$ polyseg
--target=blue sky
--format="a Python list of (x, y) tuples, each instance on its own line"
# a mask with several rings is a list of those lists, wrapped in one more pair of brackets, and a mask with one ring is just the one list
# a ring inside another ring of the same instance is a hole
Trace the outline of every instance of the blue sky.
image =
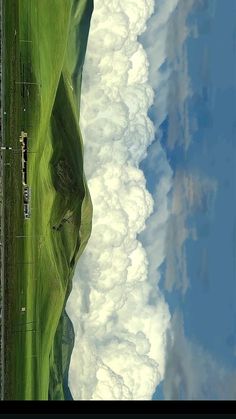
[[(207, 204), (207, 193), (199, 209), (189, 214), (187, 220), (189, 227), (194, 226), (197, 236), (195, 240), (188, 238), (185, 244), (189, 286), (184, 297), (178, 289), (167, 292), (164, 288), (164, 277), (161, 283), (163, 292), (173, 314), (177, 309), (182, 313), (184, 321), (184, 330), (186, 338), (199, 344), (222, 366), (236, 370), (236, 273), (235, 268), (236, 246), (236, 200), (235, 191), (236, 155), (236, 2), (232, 0), (208, 0), (203, 3), (206, 7), (192, 12), (188, 18), (188, 26), (197, 29), (197, 35), (188, 37), (185, 43), (188, 63), (188, 74), (192, 91), (186, 101), (186, 106), (190, 130), (191, 143), (186, 150), (183, 144), (170, 148), (168, 142), (168, 115), (162, 126), (162, 144), (166, 152), (174, 174), (181, 170), (187, 173), (201, 173), (201, 179), (207, 178), (213, 180), (217, 186), (215, 196)], [(150, 146), (148, 157), (141, 165), (146, 175), (149, 189), (152, 193), (155, 184), (153, 175), (148, 166), (148, 160), (152, 151)], [(157, 389), (158, 398), (164, 397), (162, 388)], [(151, 108), (149, 115), (155, 121), (155, 113)]]
[[(236, 11), (235, 1), (230, 0), (226, 2), (217, 0), (216, 5), (215, 15), (208, 30), (195, 40), (191, 39), (188, 43), (189, 68), (193, 87), (195, 92), (206, 90), (208, 95), (208, 101), (203, 100), (198, 110), (198, 103), (193, 109), (198, 115), (198, 130), (193, 139), (194, 143), (186, 157), (189, 166), (200, 167), (204, 172), (217, 179), (218, 189), (212, 217), (199, 216), (197, 222), (200, 238), (194, 243), (188, 243), (187, 250), (189, 265), (189, 272), (192, 279), (191, 286), (183, 308), (185, 315), (185, 322), (186, 332), (191, 336), (195, 336), (214, 354), (232, 367), (236, 367), (236, 358), (233, 352), (233, 348), (228, 344), (230, 336), (236, 339), (236, 302), (235, 241), (233, 229), (236, 220), (235, 179), (235, 171), (236, 155), (235, 151), (236, 105), (236, 58), (235, 43), (236, 25), (235, 21)], [(207, 77), (200, 74), (203, 67), (202, 50), (207, 51), (208, 60)], [(198, 275), (204, 255), (208, 266), (208, 275), (204, 271), (201, 280)]]

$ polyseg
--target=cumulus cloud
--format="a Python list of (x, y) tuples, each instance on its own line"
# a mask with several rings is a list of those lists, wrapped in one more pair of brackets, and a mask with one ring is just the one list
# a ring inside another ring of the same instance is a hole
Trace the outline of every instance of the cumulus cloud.
[[(149, 83), (149, 59), (138, 38), (146, 29), (147, 22), (154, 10), (154, 0), (128, 0), (124, 2), (117, 0), (95, 0), (94, 9), (83, 75), (80, 123), (85, 145), (84, 150), (85, 170), (94, 207), (92, 235), (76, 269), (73, 288), (67, 307), (75, 329), (76, 337), (69, 375), (70, 388), (75, 399), (151, 399), (157, 384), (163, 379), (165, 367), (166, 332), (170, 323), (169, 308), (157, 287), (155, 291), (155, 300), (150, 298), (153, 290), (154, 272), (164, 258), (165, 227), (168, 192), (171, 186), (171, 173), (161, 146), (157, 149), (160, 177), (155, 202), (146, 187), (146, 180), (138, 165), (146, 155), (148, 146), (153, 142), (155, 127), (148, 117), (148, 109), (153, 104), (154, 92)], [(145, 238), (147, 246), (143, 246), (139, 238), (148, 223), (153, 224), (157, 221), (148, 217), (158, 208), (160, 216), (156, 225), (159, 243), (159, 254), (155, 264), (151, 265), (150, 256), (154, 251), (150, 236)], [(163, 26), (177, 2), (172, 1), (172, 10), (166, 10), (166, 2), (160, 1), (159, 20), (158, 25)]]
[[(185, 46), (188, 31), (186, 20), (193, 2), (180, 0), (138, 0), (95, 0), (87, 51), (83, 73), (80, 122), (84, 141), (85, 170), (94, 206), (92, 235), (76, 269), (72, 292), (66, 308), (74, 324), (76, 336), (69, 374), (69, 383), (74, 399), (151, 399), (156, 387), (164, 378), (166, 359), (166, 334), (170, 327), (170, 314), (169, 309), (157, 285), (161, 277), (160, 268), (167, 256), (165, 287), (170, 291), (175, 286), (185, 292), (188, 286), (187, 270), (184, 243), (194, 231), (189, 232), (186, 226), (187, 217), (191, 211), (208, 208), (207, 195), (213, 185), (206, 180), (203, 187), (196, 177), (180, 173), (173, 179), (173, 174), (160, 143), (159, 127), (169, 113), (168, 144), (170, 148), (182, 143), (186, 150), (190, 143), (190, 139), (186, 101), (191, 92)], [(138, 165), (146, 157), (148, 146), (150, 151), (149, 165), (157, 180), (153, 196), (147, 191), (145, 177)], [(151, 106), (155, 111), (154, 125), (147, 115)], [(179, 135), (178, 124), (182, 127), (183, 137)], [(182, 116), (180, 125), (176, 116), (179, 112)]]
[[(187, 218), (192, 211), (199, 210), (203, 211), (209, 209), (208, 192), (214, 190), (211, 182), (199, 180), (197, 176), (177, 173), (173, 181), (173, 174), (160, 143), (159, 127), (169, 113), (168, 145), (170, 149), (181, 143), (186, 150), (190, 143), (190, 130), (186, 101), (191, 94), (185, 45), (185, 41), (189, 33), (186, 21), (194, 1), (172, 0), (138, 0), (95, 0), (83, 75), (80, 124), (84, 140), (84, 152), (85, 170), (94, 206), (92, 235), (76, 269), (72, 292), (66, 308), (73, 321), (76, 336), (69, 374), (69, 383), (74, 399), (151, 399), (156, 387), (164, 379), (166, 359), (166, 334), (170, 327), (170, 314), (169, 309), (157, 285), (161, 277), (160, 268), (166, 259), (166, 289), (171, 290), (176, 287), (185, 292), (188, 286), (188, 279), (184, 244), (189, 236), (196, 237), (195, 230), (187, 230)], [(139, 167), (141, 161), (146, 157), (148, 146), (150, 151), (149, 167), (153, 169), (157, 180), (153, 196), (147, 191), (145, 177)], [(150, 106), (154, 111), (154, 125), (148, 117)], [(182, 114), (179, 122), (177, 114)]]
[(236, 396), (236, 372), (228, 369), (223, 366), (215, 359), (202, 347), (197, 343), (192, 341), (186, 337), (184, 330), (184, 322), (181, 314), (177, 312), (173, 317), (171, 330), (169, 335), (166, 368), (164, 384), (164, 395), (166, 400), (176, 400), (180, 399), (189, 400), (235, 400)]

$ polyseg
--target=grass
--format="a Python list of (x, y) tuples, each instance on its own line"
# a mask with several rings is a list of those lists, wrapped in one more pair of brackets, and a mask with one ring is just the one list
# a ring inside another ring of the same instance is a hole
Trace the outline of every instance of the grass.
[[(77, 102), (80, 95), (81, 74), (93, 4), (92, 0), (39, 0), (16, 0), (10, 4), (5, 0), (5, 28), (6, 64), (5, 95), (7, 118), (5, 122), (5, 143), (20, 151), (19, 136), (23, 128), (29, 135), (28, 182), (32, 189), (32, 212), (30, 220), (24, 221), (23, 216), (21, 174), (21, 155), (18, 151), (8, 155), (11, 165), (5, 169), (5, 226), (6, 339), (6, 362), (5, 399), (46, 400), (50, 397), (63, 399), (68, 391), (66, 381), (73, 342), (72, 335), (73, 329), (64, 311), (67, 298), (70, 292), (75, 265), (90, 236), (92, 217), (92, 205), (83, 170), (83, 150)], [(27, 85), (14, 84), (23, 80), (36, 84)], [(26, 307), (26, 312), (21, 311), (22, 306)], [(70, 84), (75, 87), (72, 91)]]

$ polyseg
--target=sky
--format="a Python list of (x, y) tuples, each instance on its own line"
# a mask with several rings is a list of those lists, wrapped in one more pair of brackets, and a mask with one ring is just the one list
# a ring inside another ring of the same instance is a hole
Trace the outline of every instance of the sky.
[[(208, 178), (208, 185), (212, 184), (213, 190), (210, 195), (208, 187), (206, 189), (207, 195), (195, 211), (189, 214), (187, 222), (190, 228), (195, 230), (194, 237), (187, 239), (185, 243), (185, 253), (188, 275), (188, 288), (183, 297), (177, 289), (165, 293), (165, 297), (169, 304), (172, 313), (178, 312), (179, 322), (184, 322), (184, 333), (186, 339), (199, 345), (223, 368), (234, 371), (236, 366), (236, 310), (235, 253), (236, 249), (235, 236), (235, 165), (236, 161), (235, 144), (236, 67), (235, 39), (235, 26), (236, 6), (234, 1), (228, 1), (226, 6), (225, 1), (205, 2), (205, 10), (193, 10), (188, 17), (188, 27), (194, 29), (185, 42), (191, 93), (190, 92), (186, 105), (190, 129), (190, 144), (186, 151), (184, 138), (179, 146), (172, 148), (168, 136), (168, 115), (161, 128), (162, 134), (161, 141), (169, 157), (169, 161), (176, 179), (180, 171), (184, 171), (184, 176), (194, 173), (201, 177), (201, 186)], [(148, 172), (148, 158), (140, 165), (148, 177), (151, 189), (154, 181), (152, 174)], [(216, 390), (214, 394), (203, 394), (204, 398), (223, 398)], [(169, 382), (166, 386), (166, 396), (170, 395)], [(187, 391), (174, 397), (185, 398)], [(180, 188), (181, 176), (176, 183), (176, 188)], [(165, 278), (163, 274), (162, 287), (166, 288)], [(186, 372), (182, 372), (182, 379), (184, 382)], [(180, 117), (179, 130), (183, 127)], [(224, 397), (234, 397), (230, 393)], [(154, 397), (158, 397), (158, 388)]]
[(95, 0), (83, 77), (81, 104), (81, 126), (85, 149), (85, 169), (94, 209), (92, 234), (86, 249), (77, 266), (73, 288), (67, 307), (75, 329), (76, 339), (69, 374), (69, 385), (75, 399), (236, 399), (236, 297), (235, 266), (236, 239), (235, 198), (235, 166), (236, 40), (236, 3), (232, 0), (208, 0), (133, 0), (121, 1)]

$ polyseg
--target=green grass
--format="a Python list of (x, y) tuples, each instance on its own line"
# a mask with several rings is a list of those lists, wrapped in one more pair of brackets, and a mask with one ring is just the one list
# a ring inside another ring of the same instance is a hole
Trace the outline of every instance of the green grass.
[[(6, 390), (5, 398), (35, 400), (52, 398), (65, 398), (64, 394), (73, 339), (65, 344), (66, 327), (73, 332), (64, 312), (65, 304), (71, 289), (71, 281), (76, 263), (90, 236), (92, 219), (92, 205), (83, 170), (83, 149), (79, 123), (79, 115), (77, 101), (80, 95), (81, 74), (93, 4), (92, 0), (20, 0), (12, 2), (11, 7), (5, 2), (6, 71), (11, 70), (5, 84), (7, 117), (6, 124), (6, 142), (19, 150), (19, 135), (22, 128), (28, 133), (30, 154), (28, 160), (28, 182), (32, 189), (32, 214), (30, 220), (23, 221), (21, 188), (20, 153), (12, 153), (11, 166), (5, 176), (5, 187), (10, 191), (7, 195), (10, 202), (6, 208), (6, 224), (5, 228), (6, 250), (5, 262), (7, 315), (6, 332), (7, 357), (6, 362)], [(24, 91), (22, 85), (16, 85), (15, 81), (24, 79), (37, 84), (27, 86)], [(15, 45), (15, 53), (8, 48), (13, 38)], [(15, 238), (16, 234), (28, 236), (23, 238)], [(26, 312), (21, 312), (21, 306), (26, 306)], [(9, 96), (11, 85), (15, 90)], [(69, 85), (69, 81), (74, 87), (74, 92)], [(14, 113), (11, 108), (13, 102), (15, 107)], [(16, 27), (17, 35), (13, 35)], [(12, 63), (13, 55), (16, 62)]]
[(50, 372), (49, 395), (49, 400), (55, 400), (72, 399), (72, 395), (68, 386), (68, 375), (69, 365), (71, 354), (74, 344), (74, 331), (73, 326), (68, 316), (65, 311), (64, 311), (60, 319), (58, 326), (56, 335), (55, 335), (53, 348), (50, 355)]

